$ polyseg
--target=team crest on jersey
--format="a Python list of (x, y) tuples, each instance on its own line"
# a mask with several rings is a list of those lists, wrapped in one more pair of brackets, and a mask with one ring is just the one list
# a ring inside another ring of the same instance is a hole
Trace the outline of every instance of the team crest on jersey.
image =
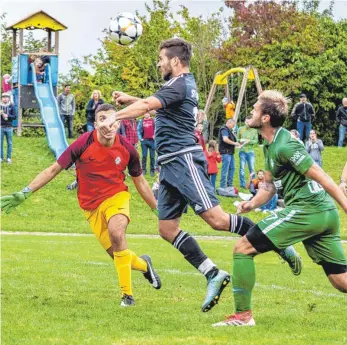
[(115, 162), (117, 165), (121, 163), (121, 158), (119, 157), (118, 156), (115, 160)]

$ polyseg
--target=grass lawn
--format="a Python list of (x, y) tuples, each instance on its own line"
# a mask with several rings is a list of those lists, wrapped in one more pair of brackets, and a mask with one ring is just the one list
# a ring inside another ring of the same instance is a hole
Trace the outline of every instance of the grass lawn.
[[(129, 238), (129, 247), (139, 254), (146, 253), (150, 254), (163, 282), (162, 290), (154, 290), (138, 271), (133, 274), (134, 297), (137, 303), (135, 307), (126, 309), (119, 307), (120, 299), (117, 279), (112, 262), (92, 236), (36, 236), (22, 235), (2, 235), (2, 345), (176, 345), (222, 345), (226, 344), (241, 345), (341, 345), (347, 343), (346, 325), (347, 297), (331, 287), (322, 270), (311, 262), (301, 245), (297, 246), (304, 259), (304, 268), (300, 277), (294, 277), (286, 266), (272, 252), (255, 258), (257, 273), (257, 284), (254, 291), (253, 308), (257, 326), (252, 328), (212, 328), (211, 324), (219, 321), (233, 312), (233, 299), (230, 286), (223, 294), (219, 305), (207, 313), (201, 313), (200, 308), (205, 296), (205, 281), (169, 244), (158, 238), (141, 238), (137, 236)], [(234, 241), (199, 239), (201, 246), (221, 268), (231, 271), (231, 255)]]
[[(9, 216), (2, 218), (2, 229), (10, 231), (28, 231), (78, 233), (90, 233), (89, 226), (85, 220), (77, 202), (76, 191), (67, 191), (65, 186), (74, 180), (74, 171), (70, 170), (60, 174), (56, 179), (34, 195)], [(50, 165), (54, 160), (53, 154), (49, 150), (45, 138), (34, 138), (14, 137), (13, 165), (9, 165), (4, 162), (1, 166), (1, 194), (5, 195), (22, 189), (42, 170)], [(128, 233), (139, 234), (157, 234), (157, 228), (155, 216), (151, 213), (146, 205), (135, 191), (135, 188), (129, 178), (127, 182), (130, 190), (133, 194), (131, 204), (131, 213), (132, 221), (128, 228)], [(334, 180), (338, 182), (344, 165), (347, 159), (347, 148), (327, 147), (323, 153), (323, 167)], [(220, 235), (214, 231), (190, 210), (188, 214), (182, 218), (182, 228), (193, 234), (206, 235)], [(236, 209), (232, 203), (237, 199), (220, 197), (223, 208), (227, 211), (233, 213)], [(347, 217), (340, 209), (341, 225), (341, 237), (347, 239)], [(263, 169), (263, 158), (262, 151), (259, 147), (256, 151), (256, 169)], [(265, 215), (253, 212), (248, 215), (255, 222), (261, 220)], [(238, 187), (238, 171), (236, 171), (234, 182)], [(236, 161), (237, 170), (239, 166), (239, 160), (237, 156)], [(155, 178), (148, 177), (150, 185)]]

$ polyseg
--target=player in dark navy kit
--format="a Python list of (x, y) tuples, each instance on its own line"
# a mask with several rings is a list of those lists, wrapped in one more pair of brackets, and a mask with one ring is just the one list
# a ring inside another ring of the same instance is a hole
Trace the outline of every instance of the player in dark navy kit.
[[(204, 153), (194, 134), (198, 115), (198, 94), (196, 84), (193, 76), (189, 71), (189, 64), (191, 56), (191, 45), (182, 39), (175, 38), (162, 42), (160, 48), (158, 67), (166, 83), (152, 96), (145, 99), (141, 99), (116, 91), (112, 94), (117, 104), (124, 104), (129, 106), (120, 111), (113, 117), (108, 118), (99, 129), (106, 134), (112, 131), (112, 125), (116, 120), (134, 118), (154, 110), (156, 111), (156, 131), (155, 135), (158, 154), (158, 162), (161, 166), (159, 195), (158, 196), (159, 232), (162, 237), (169, 242), (183, 254), (186, 260), (202, 273), (208, 279), (208, 289), (206, 298), (202, 306), (202, 311), (209, 311), (218, 301), (221, 293), (230, 280), (230, 274), (218, 269), (211, 259), (205, 255), (194, 238), (179, 228), (180, 217), (188, 205), (215, 230), (223, 230), (243, 235), (255, 224), (246, 218), (224, 212), (220, 206), (208, 177), (207, 172), (207, 164)], [(295, 252), (289, 251), (292, 255), (284, 257), (292, 267), (298, 267), (299, 256)]]

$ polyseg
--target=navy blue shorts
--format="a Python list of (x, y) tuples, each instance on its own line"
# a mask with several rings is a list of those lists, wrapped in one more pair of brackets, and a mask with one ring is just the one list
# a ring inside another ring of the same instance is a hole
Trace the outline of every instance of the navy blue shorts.
[(172, 158), (166, 162), (161, 163), (160, 180), (160, 184), (158, 196), (158, 208), (160, 220), (167, 220), (179, 218), (185, 211), (189, 204), (196, 214), (200, 214), (215, 206), (219, 205), (219, 201), (215, 195), (214, 189), (208, 177), (207, 170), (207, 162), (204, 153), (201, 151), (189, 153)]

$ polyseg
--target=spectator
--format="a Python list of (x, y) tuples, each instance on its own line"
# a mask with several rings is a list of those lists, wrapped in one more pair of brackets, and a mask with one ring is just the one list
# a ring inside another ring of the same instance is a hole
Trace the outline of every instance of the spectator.
[(225, 109), (226, 117), (226, 119), (232, 119), (234, 117), (235, 111), (235, 105), (233, 101), (228, 101), (230, 100), (226, 97), (225, 96), (222, 100), (222, 103)]
[(155, 175), (155, 121), (151, 116), (149, 112), (144, 115), (144, 118), (140, 120), (137, 127), (137, 131), (138, 137), (141, 143), (142, 153), (142, 167), (143, 175), (147, 174), (146, 173), (148, 152), (149, 150), (150, 157), (150, 175), (153, 176)]
[(73, 94), (71, 94), (71, 87), (69, 84), (65, 84), (67, 85), (64, 85), (64, 89), (63, 93), (59, 94), (57, 98), (57, 100), (59, 111), (63, 124), (64, 126), (66, 123), (68, 130), (68, 136), (69, 138), (73, 138), (73, 119), (75, 112), (75, 99)]
[(347, 161), (342, 172), (341, 176), (340, 183), (339, 187), (343, 193), (347, 196)]
[(216, 188), (216, 180), (218, 172), (218, 165), (221, 161), (221, 157), (218, 151), (217, 150), (217, 144), (215, 140), (210, 140), (208, 144), (208, 149), (207, 153), (205, 150), (205, 154), (207, 159), (208, 167), (208, 175), (211, 182), (214, 188), (215, 190)]
[(11, 165), (12, 153), (12, 142), (13, 132), (12, 121), (16, 119), (15, 111), (14, 107), (10, 101), (10, 95), (3, 92), (0, 107), (0, 111), (1, 117), (0, 115), (1, 127), (1, 153), (0, 162), (4, 161), (4, 138), (6, 135), (7, 147), (7, 162)]
[(199, 123), (196, 128), (195, 131), (195, 135), (198, 141), (198, 144), (202, 146), (204, 152), (205, 150), (206, 152), (206, 143), (205, 139), (203, 135), (203, 124), (201, 123)]
[[(3, 74), (2, 85), (2, 92), (9, 95), (11, 100), (12, 96), (12, 91), (11, 82), (12, 78), (9, 74), (5, 74), (4, 76)], [(12, 103), (12, 100), (11, 101)]]
[(35, 59), (34, 64), (35, 66), (36, 80), (39, 83), (45, 82), (44, 81), (45, 74), (44, 69), (44, 65), (42, 60), (39, 57)]
[(311, 130), (310, 133), (310, 138), (306, 143), (305, 148), (306, 146), (306, 150), (317, 164), (321, 167), (322, 167), (322, 157), (321, 153), (324, 149), (324, 146), (322, 140), (318, 139), (315, 130)]
[[(249, 183), (248, 181), (247, 187), (250, 191), (250, 193), (254, 196), (256, 195), (260, 187), (264, 182), (265, 184), (265, 175), (263, 170), (258, 170), (257, 172), (257, 176), (255, 179), (255, 174), (253, 173), (250, 174)], [(278, 197), (277, 192), (266, 204), (262, 205), (259, 209), (255, 209), (256, 213), (257, 212), (263, 211), (265, 213), (268, 211), (276, 210), (277, 206)], [(241, 197), (241, 192), (240, 195)]]
[(208, 140), (209, 135), (208, 131), (209, 127), (209, 123), (207, 119), (207, 117), (204, 111), (205, 110), (200, 109), (198, 113), (198, 123), (202, 123), (203, 126), (202, 133), (206, 143)]
[(305, 134), (305, 139), (308, 140), (309, 136), (312, 126), (311, 122), (313, 117), (315, 116), (315, 113), (312, 104), (307, 101), (307, 98), (305, 94), (301, 94), (300, 97), (300, 102), (297, 103), (294, 107), (291, 114), (293, 118), (297, 121), (297, 131), (298, 129), (300, 136), (300, 138), (303, 142), (304, 138), (304, 132)]
[(137, 123), (135, 119), (130, 119), (132, 120), (121, 120), (120, 133), (123, 137), (124, 137), (136, 148), (137, 148), (138, 140), (137, 127)]
[(239, 154), (240, 160), (240, 169), (239, 173), (240, 181), (240, 188), (246, 188), (245, 173), (245, 168), (246, 162), (251, 175), (254, 171), (255, 162), (254, 145), (258, 144), (258, 134), (257, 130), (248, 126), (248, 123), (252, 116), (247, 116), (245, 120), (245, 126), (240, 127), (237, 133), (237, 141), (241, 143)]
[(291, 136), (295, 139), (299, 141), (303, 146), (304, 144), (302, 140), (300, 140), (300, 135), (298, 131), (294, 129), (293, 128), (290, 132)]
[(219, 141), (219, 150), (221, 154), (222, 158), (222, 168), (220, 184), (220, 188), (233, 187), (233, 179), (235, 171), (235, 161), (234, 159), (235, 147), (239, 147), (239, 143), (237, 143), (237, 140), (233, 132), (233, 128), (235, 127), (235, 121), (232, 119), (228, 119), (225, 125), (220, 129), (218, 137)]
[(339, 107), (336, 114), (336, 118), (339, 125), (339, 134), (338, 147), (342, 147), (346, 133), (347, 129), (347, 98), (343, 98), (342, 101), (342, 106)]
[(87, 132), (94, 131), (95, 113), (96, 109), (102, 104), (104, 103), (103, 98), (102, 100), (101, 92), (98, 90), (94, 90), (91, 95), (90, 99), (87, 104), (86, 112), (87, 124)]

